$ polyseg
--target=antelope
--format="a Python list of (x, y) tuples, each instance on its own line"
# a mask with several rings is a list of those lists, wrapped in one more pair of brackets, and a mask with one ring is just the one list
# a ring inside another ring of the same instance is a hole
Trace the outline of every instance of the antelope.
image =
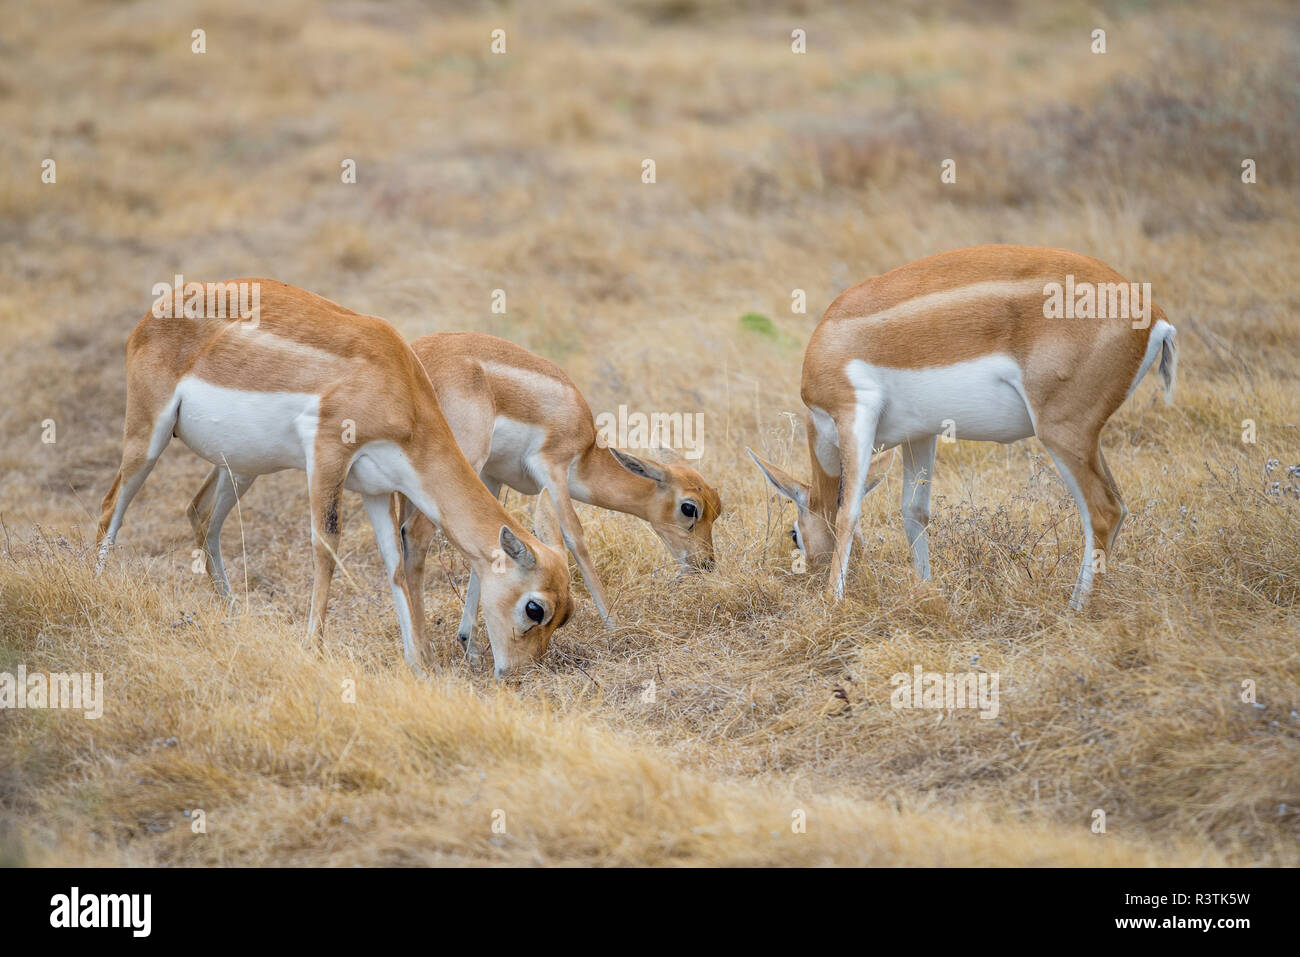
[[(554, 505), (565, 545), (574, 556), (602, 620), (611, 628), (614, 622), (603, 585), (592, 561), (573, 502), (577, 501), (636, 516), (647, 522), (683, 568), (710, 568), (714, 562), (712, 528), (722, 509), (719, 495), (697, 471), (682, 463), (659, 463), (599, 444), (590, 409), (579, 389), (559, 366), (499, 337), (470, 332), (428, 334), (410, 345), (428, 373), (449, 426), (472, 468), (495, 500), (504, 484), (526, 495), (547, 494)], [(252, 479), (237, 485), (225, 469), (215, 468), (197, 493), (188, 510), (199, 547), (208, 552), (212, 581), (219, 594), (229, 594), (220, 555), (219, 531), (235, 501), (245, 493)], [(423, 593), (425, 562), (434, 527), (408, 497), (400, 505), (403, 564), (417, 635), (422, 641), (424, 624)], [(468, 648), (472, 648), (482, 580), (481, 570), (472, 567), (458, 638)]]
[[(424, 368), (399, 333), (384, 320), (356, 313), (310, 292), (274, 280), (239, 280), (261, 289), (258, 315), (247, 318), (164, 318), (148, 313), (128, 337), (126, 352), (127, 398), (121, 467), (103, 502), (98, 534), (100, 570), (119, 532), (127, 508), (173, 436), (218, 468), (223, 479), (215, 489), (217, 508), (230, 508), (232, 496), (260, 475), (292, 468), (307, 472), (315, 569), (307, 633), (321, 639), (339, 538), (339, 499), (344, 488), (360, 492), (386, 569), (399, 620), (405, 660), (418, 673), (426, 661), (405, 576), (391, 498), (397, 492), (421, 515), (440, 526), (482, 581), (486, 620), (497, 678), (544, 654), (552, 635), (571, 615), (567, 560), (517, 524), (481, 482), (456, 443)], [(209, 543), (219, 574), (219, 522)]]
[[(1078, 611), (1092, 588), (1097, 542), (1110, 554), (1127, 510), (1099, 447), (1100, 430), (1157, 361), (1166, 404), (1172, 401), (1176, 377), (1176, 332), (1161, 308), (1099, 260), (1059, 249), (990, 245), (945, 252), (908, 264), (849, 288), (830, 305), (812, 334), (803, 363), (801, 396), (808, 410), (806, 425), (812, 481), (807, 485), (748, 451), (775, 491), (796, 503), (798, 515), (791, 537), (811, 562), (832, 558), (827, 589), (831, 599), (842, 599), (853, 536), (865, 494), (885, 477), (897, 447), (903, 460), (902, 517), (914, 569), (924, 581), (931, 577), (927, 534), (936, 440), (940, 433), (963, 439), (1009, 443), (1036, 435), (1047, 449), (1080, 512), (1084, 536), (1083, 561), (1072, 592), (1070, 606)], [(1139, 317), (1064, 318), (1108, 312), (1141, 312)], [(1093, 291), (1080, 297), (1074, 310), (1074, 290)]]

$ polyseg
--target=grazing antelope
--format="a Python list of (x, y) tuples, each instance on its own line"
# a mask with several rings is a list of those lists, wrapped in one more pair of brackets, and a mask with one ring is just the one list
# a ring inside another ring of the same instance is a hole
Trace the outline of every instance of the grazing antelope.
[(927, 529), (936, 438), (942, 432), (964, 439), (1010, 443), (1036, 434), (1046, 447), (1081, 513), (1085, 547), (1070, 606), (1080, 608), (1092, 585), (1096, 543), (1110, 553), (1127, 511), (1099, 447), (1099, 431), (1157, 361), (1166, 402), (1171, 401), (1176, 377), (1175, 331), (1161, 309), (1109, 267), (1092, 258), (1057, 249), (999, 245), (960, 249), (919, 260), (851, 287), (830, 305), (812, 335), (804, 358), (801, 395), (806, 407), (812, 484), (805, 484), (749, 452), (770, 483), (799, 508), (793, 539), (811, 560), (833, 553), (828, 590), (838, 600), (843, 594), (850, 550), (864, 495), (882, 479), (892, 460), (892, 448), (901, 447), (903, 463), (902, 516), (914, 567), (923, 580), (930, 576)]
[[(462, 332), (427, 335), (410, 344), (430, 376), (443, 412), (461, 449), (494, 498), (503, 484), (529, 496), (546, 490), (555, 506), (564, 541), (573, 554), (604, 622), (613, 622), (602, 583), (592, 563), (573, 501), (583, 502), (645, 519), (683, 567), (708, 568), (715, 562), (711, 527), (722, 511), (719, 495), (695, 470), (682, 463), (660, 464), (599, 445), (589, 405), (561, 367), (505, 340), (485, 334)], [(248, 483), (236, 487), (225, 469), (214, 468), (188, 508), (198, 544), (208, 552), (213, 583), (221, 595), (228, 593), (219, 547), (220, 526)], [(408, 499), (402, 504), (402, 545), (407, 589), (413, 610), (417, 636), (424, 634), (423, 585), (426, 556), (434, 527)], [(461, 641), (472, 648), (481, 584), (480, 570), (472, 568), (459, 635)]]
[[(99, 530), (101, 568), (118, 533), (127, 508), (173, 435), (220, 469), (223, 479), (216, 491), (218, 507), (230, 508), (235, 493), (259, 475), (291, 468), (307, 472), (315, 568), (308, 631), (320, 638), (338, 546), (340, 493), (345, 488), (361, 492), (396, 602), (406, 662), (419, 672), (426, 647), (418, 638), (390, 501), (399, 492), (424, 517), (439, 524), (482, 581), (487, 626), (498, 678), (545, 653), (552, 634), (571, 614), (567, 560), (519, 526), (479, 480), (456, 443), (424, 368), (399, 333), (382, 319), (357, 314), (312, 293), (273, 280), (243, 280), (260, 288), (260, 311), (255, 321), (219, 318), (160, 318), (151, 312), (138, 323), (127, 342), (127, 394), (122, 467), (103, 502)], [(210, 539), (220, 577), (219, 540)]]

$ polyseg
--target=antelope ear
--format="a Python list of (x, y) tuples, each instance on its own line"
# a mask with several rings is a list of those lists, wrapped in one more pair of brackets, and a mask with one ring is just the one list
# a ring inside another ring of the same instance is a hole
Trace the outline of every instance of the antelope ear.
[(757, 456), (751, 449), (747, 448), (747, 452), (769, 482), (780, 494), (794, 502), (802, 512), (808, 509), (810, 487), (806, 484), (799, 481), (787, 473)]
[(892, 465), (895, 449), (891, 449), (873, 456), (869, 464), (866, 485), (866, 492), (870, 491), (886, 477)]
[(500, 530), (499, 543), (502, 551), (522, 568), (527, 569), (533, 568), (536, 563), (536, 559), (530, 548), (514, 534), (508, 526), (503, 525)]
[(668, 473), (656, 463), (646, 459), (642, 459), (619, 450), (610, 445), (609, 450), (622, 467), (631, 473), (651, 480), (662, 486), (668, 482)]
[(558, 517), (549, 489), (543, 489), (537, 501), (533, 516), (533, 534), (545, 544), (563, 553), (565, 548)]

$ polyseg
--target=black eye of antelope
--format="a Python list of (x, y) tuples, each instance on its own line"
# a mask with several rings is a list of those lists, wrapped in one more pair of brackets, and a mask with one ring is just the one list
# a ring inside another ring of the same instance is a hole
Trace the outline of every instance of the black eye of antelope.
[(542, 605), (535, 601), (529, 600), (525, 607), (525, 612), (529, 619), (536, 623), (541, 623), (544, 617), (545, 611)]
[(682, 503), (680, 508), (683, 515), (688, 518), (695, 518), (697, 515), (697, 506), (692, 502), (687, 501)]

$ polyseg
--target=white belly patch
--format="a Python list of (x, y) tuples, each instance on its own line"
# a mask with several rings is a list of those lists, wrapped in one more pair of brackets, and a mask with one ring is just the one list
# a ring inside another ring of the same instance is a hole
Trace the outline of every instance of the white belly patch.
[(319, 418), (319, 396), (315, 394), (243, 391), (219, 386), (195, 377), (185, 377), (177, 384), (175, 395), (178, 405), (175, 431), (177, 436), (198, 455), (219, 466), (228, 467), (237, 474), (258, 475), (290, 468), (305, 469), (314, 444)]
[(526, 495), (538, 494), (541, 487), (530, 465), (538, 454), (546, 436), (545, 429), (499, 416), (494, 421), (491, 445), (488, 460), (483, 469), (484, 476), (492, 478)]
[(952, 434), (956, 439), (1010, 443), (1035, 434), (1031, 412), (1025, 401), (1019, 365), (1008, 355), (990, 355), (945, 366), (920, 369), (905, 369), (875, 366), (861, 360), (851, 360), (845, 368), (849, 381), (860, 394), (875, 394), (884, 399), (872, 443), (874, 448), (889, 448), (909, 440), (936, 434)]
[(397, 491), (420, 488), (421, 484), (410, 460), (396, 443), (386, 440), (368, 442), (353, 458), (345, 484), (346, 488), (368, 495), (382, 495)]

